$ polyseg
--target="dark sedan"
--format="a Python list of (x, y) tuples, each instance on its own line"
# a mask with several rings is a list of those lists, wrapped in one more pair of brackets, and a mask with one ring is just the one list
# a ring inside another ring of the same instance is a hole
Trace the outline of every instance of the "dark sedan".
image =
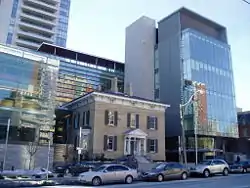
[(142, 180), (148, 181), (150, 180), (154, 181), (158, 181), (160, 182), (166, 180), (175, 179), (179, 179), (184, 180), (188, 178), (189, 174), (188, 170), (183, 165), (179, 163), (169, 162), (165, 162), (159, 164), (148, 172), (143, 172), (141, 175)]
[(230, 172), (233, 173), (245, 173), (250, 172), (250, 161), (241, 161), (236, 163), (235, 163), (231, 165), (230, 166)]

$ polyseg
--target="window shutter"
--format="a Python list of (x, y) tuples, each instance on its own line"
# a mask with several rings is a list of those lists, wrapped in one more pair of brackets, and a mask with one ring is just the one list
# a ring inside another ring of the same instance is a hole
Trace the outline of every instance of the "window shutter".
[(78, 113), (77, 119), (78, 117), (77, 124), (77, 128), (83, 127), (80, 125), (80, 113)]
[(147, 129), (150, 129), (150, 116), (147, 116)]
[(85, 126), (85, 116), (86, 112), (83, 112), (82, 125)]
[(150, 139), (147, 139), (147, 153), (151, 152), (150, 151)]
[(158, 139), (155, 139), (155, 153), (158, 153)]
[(90, 124), (90, 113), (89, 109), (86, 113), (86, 125), (89, 126)]
[(129, 112), (127, 115), (127, 127), (130, 127), (131, 121), (131, 114)]
[(158, 130), (158, 119), (159, 118), (155, 117), (155, 129)]
[(107, 139), (108, 139), (107, 135), (104, 135), (104, 144), (103, 142), (104, 146), (103, 144), (103, 150), (106, 151), (107, 149)]
[(139, 114), (136, 114), (136, 128), (139, 128)]
[(108, 125), (109, 121), (108, 122), (109, 118), (109, 111), (107, 110), (105, 110), (105, 120), (104, 118), (105, 125)]
[(114, 113), (114, 125), (117, 126), (118, 124), (118, 112), (116, 110)]
[(112, 137), (114, 138), (114, 151), (117, 151), (117, 136)]

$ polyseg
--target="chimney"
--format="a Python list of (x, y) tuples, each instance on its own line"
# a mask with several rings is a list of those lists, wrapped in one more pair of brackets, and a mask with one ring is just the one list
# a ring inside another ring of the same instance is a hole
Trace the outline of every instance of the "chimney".
[(117, 77), (114, 77), (111, 81), (111, 90), (112, 92), (117, 93), (118, 91), (118, 86), (117, 88), (118, 81)]
[(127, 91), (126, 92), (129, 96), (133, 96), (132, 85), (132, 83), (128, 83), (127, 87)]

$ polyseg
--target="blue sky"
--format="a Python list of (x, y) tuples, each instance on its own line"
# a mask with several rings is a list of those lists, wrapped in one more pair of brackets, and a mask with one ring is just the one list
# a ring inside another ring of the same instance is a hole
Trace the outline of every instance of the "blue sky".
[(238, 107), (241, 107), (245, 110), (250, 110), (250, 81), (250, 58), (250, 6), (240, 0), (155, 0), (72, 0), (69, 26), (68, 41), (67, 46), (72, 49), (103, 57), (120, 61), (124, 61), (125, 51), (125, 27), (143, 15), (159, 20), (183, 6), (192, 10), (227, 27), (228, 31), (228, 39), (231, 46), (235, 81), (236, 95), (236, 102)]

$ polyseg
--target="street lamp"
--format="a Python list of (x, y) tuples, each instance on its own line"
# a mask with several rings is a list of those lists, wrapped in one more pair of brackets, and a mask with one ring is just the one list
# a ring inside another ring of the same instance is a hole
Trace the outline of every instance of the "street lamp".
[[(182, 143), (182, 147), (184, 160), (185, 166), (187, 166), (187, 161), (186, 144), (185, 136), (184, 119), (184, 113), (187, 106), (193, 102), (193, 98), (199, 93), (199, 94), (203, 94), (204, 91), (202, 90), (196, 90), (193, 94), (185, 104), (180, 104), (180, 117), (181, 121), (182, 135), (182, 140), (181, 138)], [(196, 165), (198, 162), (198, 142), (197, 138), (196, 123), (194, 128), (195, 140), (195, 155)]]

